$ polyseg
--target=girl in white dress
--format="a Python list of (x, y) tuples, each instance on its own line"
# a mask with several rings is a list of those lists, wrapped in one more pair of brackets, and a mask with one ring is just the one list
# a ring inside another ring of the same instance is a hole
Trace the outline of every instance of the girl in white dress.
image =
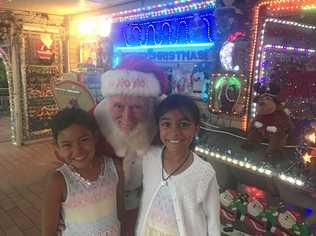
[(143, 160), (143, 193), (136, 232), (136, 236), (220, 236), (220, 228), (219, 193), (215, 172), (211, 164), (203, 160), (191, 151), (192, 142), (198, 131), (199, 125), (199, 110), (197, 106), (191, 98), (183, 95), (175, 94), (163, 100), (156, 110), (156, 117), (159, 127), (159, 131), (160, 139), (164, 147), (153, 147), (148, 151)]

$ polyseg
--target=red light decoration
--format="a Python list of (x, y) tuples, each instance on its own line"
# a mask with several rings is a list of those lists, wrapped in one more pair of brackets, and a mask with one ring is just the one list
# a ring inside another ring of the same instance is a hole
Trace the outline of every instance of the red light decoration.
[(266, 193), (260, 189), (253, 186), (245, 186), (244, 190), (251, 198), (258, 199), (266, 199)]
[(246, 34), (242, 32), (234, 32), (236, 33), (232, 33), (232, 34), (228, 36), (228, 41), (233, 42), (237, 40), (237, 38), (246, 36)]

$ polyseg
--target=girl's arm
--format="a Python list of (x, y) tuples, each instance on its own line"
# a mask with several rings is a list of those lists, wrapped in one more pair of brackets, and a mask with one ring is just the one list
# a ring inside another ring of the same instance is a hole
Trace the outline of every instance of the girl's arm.
[(64, 201), (66, 193), (66, 186), (63, 175), (59, 172), (54, 172), (49, 179), (46, 187), (46, 191), (42, 211), (42, 236), (56, 236), (58, 231), (58, 227), (60, 219), (60, 215), (61, 203)]
[(204, 208), (206, 215), (208, 236), (219, 236), (221, 235), (220, 230), (221, 232), (220, 223), (220, 204), (219, 193), (219, 189), (215, 175), (214, 175), (212, 179), (209, 184), (206, 194), (204, 202)]

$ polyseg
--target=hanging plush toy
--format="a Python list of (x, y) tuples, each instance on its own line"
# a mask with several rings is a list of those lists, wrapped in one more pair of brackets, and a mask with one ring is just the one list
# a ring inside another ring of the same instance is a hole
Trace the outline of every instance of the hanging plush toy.
[(269, 144), (266, 150), (266, 157), (269, 158), (277, 156), (280, 156), (282, 147), (286, 144), (289, 132), (292, 127), (292, 123), (290, 119), (289, 115), (284, 109), (278, 97), (278, 93), (280, 92), (280, 87), (276, 84), (270, 84), (268, 88), (259, 83), (256, 83), (254, 89), (258, 95), (254, 98), (253, 102), (256, 103), (256, 115), (253, 120), (252, 120), (248, 129), (248, 133), (246, 142), (242, 144), (243, 148), (250, 151), (254, 150), (255, 146), (265, 139), (267, 139)]

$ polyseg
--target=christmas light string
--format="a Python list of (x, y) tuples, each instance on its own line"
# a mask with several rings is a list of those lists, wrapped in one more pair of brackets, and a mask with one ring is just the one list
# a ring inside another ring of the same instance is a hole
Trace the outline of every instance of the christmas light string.
[(191, 2), (191, 0), (183, 1), (177, 1), (166, 3), (139, 8), (128, 10), (122, 11), (117, 13), (113, 13), (112, 16), (113, 21), (118, 21), (120, 22), (127, 21), (144, 20), (150, 18), (156, 17), (167, 16), (173, 14), (180, 14), (186, 12), (192, 11), (196, 11), (215, 7), (215, 0), (211, 0), (198, 2)]
[(10, 121), (11, 125), (10, 124), (11, 134), (11, 139), (12, 143), (16, 145), (16, 133), (15, 116), (14, 97), (14, 91), (12, 74), (12, 70), (9, 62), (9, 58), (8, 58), (6, 53), (1, 47), (0, 50), (0, 57), (5, 67), (6, 79), (7, 77), (9, 94), (10, 117)]
[[(268, 1), (263, 1), (258, 3), (254, 9), (253, 14), (253, 21), (251, 33), (251, 41), (252, 41), (250, 50), (249, 59), (249, 66), (248, 64), (249, 72), (249, 79), (253, 81), (254, 81), (253, 74), (255, 73), (254, 68), (258, 63), (255, 59), (256, 57), (256, 53), (258, 53), (256, 47), (258, 46), (256, 41), (260, 40), (258, 32), (259, 32), (259, 25), (261, 22), (259, 18), (262, 10), (266, 9), (270, 10), (281, 11), (281, 7), (282, 8), (286, 9), (286, 4), (288, 4), (287, 6), (289, 10), (292, 9), (288, 6), (292, 6), (292, 8), (297, 5), (302, 7), (303, 10), (305, 6), (308, 6), (315, 3), (316, 3), (316, 1), (314, 0), (309, 0), (311, 1), (306, 0), (300, 1), (302, 0), (266, 0)], [(247, 89), (249, 95), (251, 90), (251, 88), (253, 83), (251, 82), (247, 84), (249, 85)], [(248, 111), (250, 101), (250, 97), (248, 97), (246, 109), (246, 114)], [(246, 123), (248, 124), (250, 117), (246, 115)], [(264, 24), (263, 26), (263, 31), (264, 29)], [(262, 35), (261, 38), (262, 40)]]
[[(281, 180), (287, 183), (301, 187), (307, 187), (305, 181), (299, 178), (292, 176), (286, 173), (290, 170), (288, 169), (281, 173), (272, 168), (268, 168), (263, 166), (259, 166), (256, 164), (249, 162), (249, 158), (245, 157), (241, 160), (232, 157), (230, 149), (225, 152), (229, 154), (224, 154), (217, 151), (211, 150), (215, 147), (211, 147), (208, 143), (206, 148), (204, 144), (195, 146), (195, 151), (206, 158), (214, 158), (227, 164), (254, 172), (263, 176), (276, 177)], [(203, 131), (210, 132), (228, 135), (242, 140), (246, 139), (245, 137), (229, 132), (215, 129), (209, 127), (205, 127), (205, 122), (201, 122), (202, 125), (200, 127)], [(287, 145), (283, 148), (296, 148), (296, 145)], [(260, 143), (263, 145), (269, 145), (264, 143)], [(206, 126), (210, 126), (208, 123)]]
[[(265, 31), (268, 23), (272, 23), (277, 24), (286, 25), (297, 28), (301, 30), (316, 30), (316, 26), (306, 24), (302, 24), (297, 22), (292, 21), (282, 20), (274, 18), (268, 18), (264, 21), (262, 29), (260, 33), (260, 42), (258, 47), (258, 51), (257, 58), (255, 62), (255, 69), (253, 81), (256, 83), (262, 75), (264, 72), (263, 67), (263, 63), (262, 63), (265, 59), (265, 49), (271, 48), (276, 49), (283, 49), (287, 51), (291, 51), (306, 52), (311, 53), (309, 52), (314, 52), (313, 49), (304, 49), (286, 46), (276, 45), (264, 45)], [(256, 103), (251, 103), (250, 117), (254, 117), (255, 116), (256, 108)], [(253, 96), (257, 96), (255, 92), (253, 92)]]

